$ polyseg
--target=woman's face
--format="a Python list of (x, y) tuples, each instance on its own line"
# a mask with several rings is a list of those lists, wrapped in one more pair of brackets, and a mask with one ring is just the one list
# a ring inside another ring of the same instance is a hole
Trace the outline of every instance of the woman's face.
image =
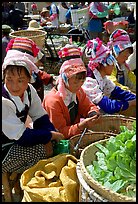
[(68, 84), (69, 82), (69, 87), (66, 88), (73, 93), (76, 93), (80, 88), (83, 84), (86, 78), (86, 74), (84, 78), (84, 76), (80, 77), (79, 77), (76, 75), (72, 76), (70, 79), (69, 77)]
[(114, 65), (108, 65), (104, 67), (102, 64), (98, 70), (100, 73), (102, 77), (107, 76), (105, 75), (110, 76), (111, 75), (114, 68)]
[(124, 51), (120, 52), (119, 56), (116, 58), (119, 64), (120, 65), (124, 64), (126, 60), (127, 60), (130, 55), (131, 54), (129, 49), (125, 49)]
[(105, 75), (110, 76), (111, 75), (114, 68), (114, 65), (106, 65), (108, 66), (104, 67), (105, 73)]
[(17, 69), (15, 69), (13, 68), (11, 72), (11, 69), (7, 69), (6, 72), (5, 77), (5, 81), (4, 81), (9, 91), (13, 96), (17, 96), (22, 97), (24, 93), (28, 86), (28, 84), (30, 80), (29, 75), (28, 77), (25, 71), (25, 68), (22, 68), (20, 72), (18, 73)]

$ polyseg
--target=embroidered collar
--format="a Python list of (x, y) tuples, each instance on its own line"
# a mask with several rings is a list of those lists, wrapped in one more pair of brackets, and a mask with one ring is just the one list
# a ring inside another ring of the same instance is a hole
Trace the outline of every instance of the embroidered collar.
[(66, 98), (64, 100), (65, 105), (67, 106), (72, 102), (74, 101), (77, 105), (76, 94), (77, 93), (73, 93), (69, 91), (69, 90), (65, 88), (66, 94)]
[(29, 103), (28, 94), (26, 90), (24, 93), (24, 98), (23, 103), (20, 97), (19, 96), (15, 96), (11, 95), (11, 94), (7, 88), (5, 83), (4, 86), (4, 87), (10, 96), (11, 98), (15, 103), (17, 107), (19, 112), (20, 112), (25, 108), (25, 104), (27, 104), (29, 107)]

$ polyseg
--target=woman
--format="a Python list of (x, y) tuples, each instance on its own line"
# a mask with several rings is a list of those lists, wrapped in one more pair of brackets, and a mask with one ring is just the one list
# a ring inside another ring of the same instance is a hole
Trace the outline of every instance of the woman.
[(133, 116), (136, 117), (136, 108), (135, 110), (136, 102), (136, 95), (128, 91), (126, 91), (115, 85), (107, 76), (110, 76), (113, 70), (114, 66), (117, 62), (113, 55), (110, 53), (110, 49), (107, 46), (103, 45), (102, 41), (98, 38), (88, 41), (86, 51), (86, 55), (90, 60), (88, 66), (88, 77), (86, 77), (86, 80), (82, 86), (83, 90), (84, 90), (91, 101), (100, 107), (101, 111), (105, 113), (112, 114), (120, 113), (124, 114), (125, 110), (134, 108), (134, 112), (132, 111), (129, 116)]
[(49, 11), (50, 17), (48, 19), (52, 24), (53, 27), (57, 27), (58, 29), (59, 25), (59, 12), (58, 8), (54, 2), (46, 2), (46, 7)]
[[(26, 55), (30, 58), (32, 62), (34, 62), (37, 67), (38, 67), (37, 72), (35, 71), (32, 72), (33, 79), (31, 82), (31, 83), (36, 90), (42, 102), (44, 95), (44, 85), (52, 84), (50, 85), (54, 86), (53, 85), (54, 80), (52, 76), (46, 72), (39, 69), (39, 67), (44, 67), (44, 66), (46, 62), (46, 57), (44, 51), (39, 49), (35, 43), (35, 42), (30, 39), (29, 39), (26, 37), (17, 37), (15, 38), (10, 40), (10, 41), (6, 49), (7, 50), (14, 50), (15, 54), (15, 56), (17, 51), (17, 55), (20, 52), (26, 53)], [(35, 46), (35, 50), (34, 48)], [(15, 51), (16, 49), (16, 52)]]
[(112, 73), (110, 77), (109, 77), (115, 84), (119, 86), (125, 90), (131, 90), (132, 92), (136, 92), (136, 76), (129, 66), (126, 62), (126, 61), (128, 58), (133, 52), (133, 46), (130, 40), (130, 38), (128, 34), (125, 30), (121, 29), (117, 29), (110, 35), (109, 40), (109, 41), (107, 44), (112, 51), (113, 54), (118, 62), (114, 68)]
[[(47, 112), (42, 108), (41, 101), (36, 91), (30, 83), (32, 76), (33, 71), (37, 72), (39, 70), (34, 63), (30, 54), (25, 53), (12, 49), (7, 51), (7, 53), (2, 66), (3, 74), (2, 97), (2, 161), (2, 172), (11, 172), (16, 171), (17, 173), (21, 173), (25, 170), (37, 163), (40, 159), (44, 159), (51, 156), (51, 140), (55, 140), (58, 141), (64, 138), (62, 134), (57, 132), (55, 128), (49, 119)], [(29, 114), (33, 122), (33, 128), (29, 128), (24, 125)], [(35, 56), (39, 53), (37, 49), (34, 45), (33, 49)], [(29, 45), (28, 50), (29, 52)]]
[(40, 26), (45, 27), (43, 26), (47, 26), (47, 23), (50, 22), (49, 16), (50, 18), (49, 10), (48, 9), (44, 7), (41, 12), (40, 14), (41, 16), (40, 22)]
[[(84, 91), (83, 91), (81, 87), (85, 80), (86, 76), (86, 68), (80, 56), (81, 54), (80, 50), (77, 46), (73, 45), (67, 45), (59, 51), (59, 57), (63, 59), (63, 63), (60, 69), (60, 73), (57, 84), (56, 86), (52, 88), (48, 95), (46, 95), (43, 101), (43, 106), (48, 113), (51, 121), (54, 125), (58, 131), (60, 131), (63, 135), (66, 140), (74, 135), (79, 134), (86, 128), (92, 128), (92, 124), (93, 125), (101, 120), (98, 119), (99, 111), (97, 106), (90, 102)], [(79, 120), (84, 117), (83, 121)]]

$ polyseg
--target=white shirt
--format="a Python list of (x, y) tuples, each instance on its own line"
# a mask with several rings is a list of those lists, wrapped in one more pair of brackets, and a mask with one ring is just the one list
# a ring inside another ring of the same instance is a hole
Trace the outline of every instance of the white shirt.
[(96, 68), (94, 71), (94, 74), (96, 79), (94, 79), (90, 77), (86, 77), (86, 79), (83, 85), (82, 86), (83, 89), (87, 95), (91, 102), (96, 103), (94, 104), (98, 104), (102, 99), (104, 95), (108, 96), (109, 97), (111, 93), (114, 89), (115, 88), (115, 84), (105, 76), (103, 79), (100, 73)]
[(133, 46), (133, 52), (128, 58), (126, 61), (126, 62), (129, 66), (129, 67), (133, 72), (136, 68), (136, 41), (132, 44)]
[(58, 5), (59, 11), (59, 21), (61, 24), (64, 23), (62, 24), (66, 23), (67, 20), (65, 14), (66, 16), (66, 12), (69, 10), (62, 7), (64, 6), (60, 5), (59, 7)]
[[(58, 27), (59, 26), (59, 22), (58, 18), (55, 18), (52, 22), (51, 20), (52, 26)], [(52, 3), (51, 6), (52, 14), (57, 14), (56, 5)]]
[[(26, 90), (24, 94), (24, 98), (23, 103), (20, 98), (21, 97), (16, 96), (12, 96), (7, 89), (5, 85), (4, 86), (10, 95), (10, 97), (14, 100), (15, 104), (10, 100), (3, 97), (2, 98), (2, 130), (5, 135), (10, 139), (13, 139), (18, 140), (22, 135), (26, 128), (24, 123), (16, 116), (16, 107), (17, 105), (18, 110), (20, 111), (24, 109), (26, 103), (28, 106), (30, 102), (29, 103), (28, 94)], [(31, 104), (28, 115), (30, 116), (33, 122), (37, 119), (46, 114), (47, 114), (46, 109), (45, 111), (41, 104), (41, 101), (36, 91), (32, 85), (30, 84), (29, 84), (31, 92)], [(14, 105), (16, 104), (16, 106)]]

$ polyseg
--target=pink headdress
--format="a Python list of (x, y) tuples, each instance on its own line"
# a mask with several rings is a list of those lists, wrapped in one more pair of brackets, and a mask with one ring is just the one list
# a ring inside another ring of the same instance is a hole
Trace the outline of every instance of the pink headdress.
[(65, 84), (68, 85), (68, 79), (74, 75), (81, 72), (86, 72), (86, 68), (81, 58), (75, 58), (77, 59), (72, 59), (64, 61), (60, 69), (60, 75), (58, 81), (58, 93), (62, 98), (63, 96), (63, 100), (66, 97)]
[(132, 52), (133, 51), (133, 47), (128, 34), (125, 30), (121, 29), (116, 29), (110, 36), (109, 38), (108, 47), (113, 49), (113, 51), (116, 57), (120, 54), (119, 53), (127, 48), (132, 48)]
[(73, 44), (69, 45), (71, 44), (66, 44), (66, 46), (62, 48), (61, 49), (58, 53), (59, 57), (60, 58), (64, 59), (65, 57), (65, 59), (74, 58), (78, 58), (82, 56), (82, 53), (81, 48), (80, 48), (76, 45), (71, 45)]
[(67, 45), (61, 49), (58, 53), (60, 58), (63, 60), (63, 63), (61, 67), (59, 72), (60, 74), (59, 76), (57, 90), (58, 88), (58, 94), (64, 99), (66, 97), (65, 84), (68, 85), (68, 79), (74, 75), (80, 72), (86, 72), (86, 68), (81, 58), (82, 53), (80, 48), (76, 45), (65, 44)]
[(101, 43), (103, 42), (98, 38), (95, 39), (91, 40), (88, 41), (88, 42), (86, 46), (87, 46), (86, 50), (85, 51), (86, 57), (89, 57), (90, 59), (88, 66), (91, 70), (93, 70), (98, 67), (99, 64), (103, 64), (105, 66), (114, 64), (116, 61), (112, 54), (111, 56), (110, 49)]
[(6, 58), (5, 56), (4, 61), (2, 65), (2, 70), (7, 69), (5, 68), (9, 65), (23, 66), (27, 69), (31, 76), (33, 70), (34, 71), (37, 73), (38, 71), (38, 67), (33, 63), (28, 54), (20, 52), (21, 51), (13, 50), (9, 50), (7, 53)]
[(7, 53), (2, 66), (2, 70), (6, 69), (7, 66), (10, 65), (24, 66), (28, 71), (30, 74), (31, 75), (33, 71), (37, 73), (39, 71), (36, 65), (35, 64), (35, 57), (39, 55), (37, 54), (41, 51), (40, 50), (37, 46), (32, 40), (27, 38), (28, 37), (18, 37), (14, 39), (11, 39), (6, 49)]
[(24, 53), (26, 53), (26, 55), (31, 61), (35, 63), (35, 59), (38, 55), (40, 51), (40, 50), (35, 43), (35, 42), (30, 39), (29, 39), (26, 37), (17, 37), (15, 38), (10, 40), (10, 41), (7, 46), (6, 50), (7, 52), (9, 51), (13, 52), (11, 51), (16, 51)]
[(17, 37), (15, 38), (10, 40), (10, 42), (9, 42), (7, 47), (6, 50), (8, 53), (8, 50), (16, 50), (29, 54), (34, 57), (36, 57), (37, 56), (40, 49), (39, 49), (35, 43), (35, 42), (30, 39), (29, 39), (26, 37)]

